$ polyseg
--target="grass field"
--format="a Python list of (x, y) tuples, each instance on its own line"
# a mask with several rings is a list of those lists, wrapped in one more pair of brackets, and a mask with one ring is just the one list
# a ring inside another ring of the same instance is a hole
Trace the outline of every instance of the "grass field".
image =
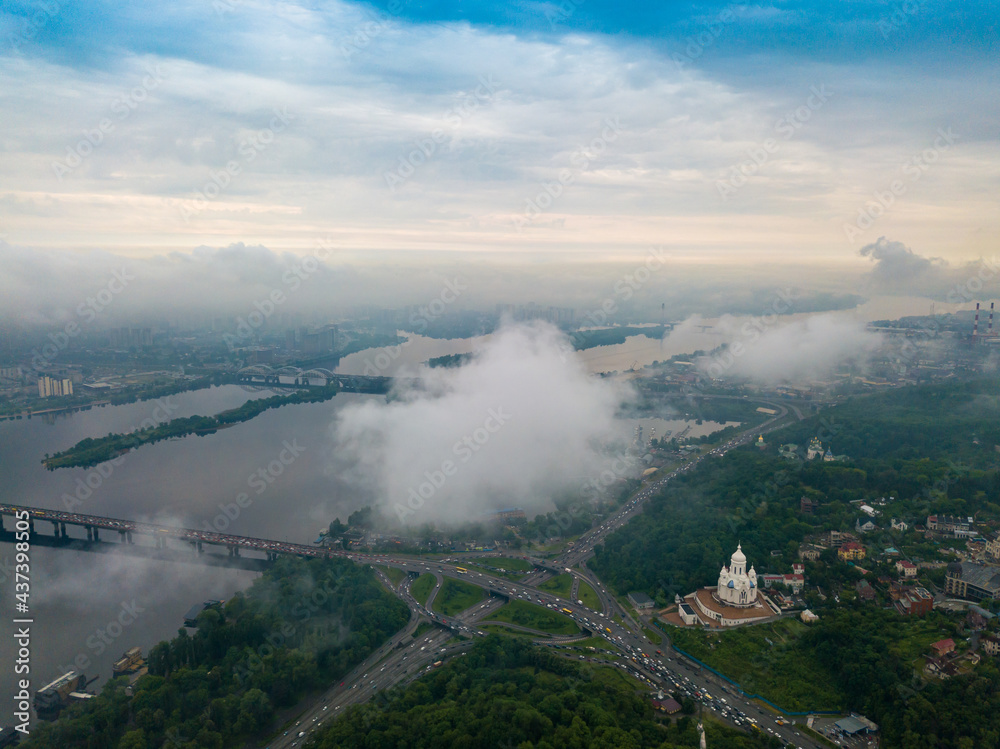
[(406, 574), (403, 570), (397, 568), (382, 566), (378, 566), (394, 584), (397, 585), (405, 578)]
[(483, 599), (483, 590), (477, 586), (461, 581), (450, 578), (445, 578), (443, 585), (433, 601), (432, 610), (446, 616), (452, 616), (474, 605)]
[(621, 652), (618, 647), (599, 637), (590, 637), (570, 644), (565, 647), (583, 651), (592, 646), (598, 650), (607, 650), (616, 653)]
[[(520, 581), (525, 577), (525, 573), (523, 572), (492, 566), (486, 563), (466, 563), (467, 568), (471, 570), (481, 571), (495, 577), (499, 577), (516, 582)], [(488, 560), (491, 562), (494, 560)]]
[(579, 599), (583, 601), (583, 605), (596, 611), (603, 611), (598, 596), (591, 586), (585, 582), (580, 581), (578, 592)]
[(503, 626), (498, 624), (486, 624), (484, 625), (480, 625), (480, 628), (488, 632), (495, 633), (507, 636), (512, 636), (521, 637), (529, 639), (535, 639), (535, 635)]
[(536, 586), (540, 589), (566, 599), (569, 600), (572, 588), (572, 576), (568, 573), (563, 573)]
[(574, 622), (566, 616), (543, 607), (516, 600), (506, 604), (488, 618), (492, 620), (507, 622), (553, 634), (564, 635), (578, 634), (580, 630)]
[(429, 573), (424, 573), (418, 577), (411, 586), (410, 591), (414, 599), (422, 605), (426, 605), (427, 600), (436, 583), (436, 579), (434, 575)]
[(648, 628), (643, 628), (643, 632), (648, 639), (656, 645), (662, 645), (662, 635)]
[(844, 696), (831, 685), (832, 679), (819, 668), (805, 660), (795, 646), (795, 642), (806, 630), (806, 625), (794, 619), (787, 618), (776, 622), (752, 626), (724, 632), (707, 632), (677, 628), (672, 631), (671, 638), (676, 646), (740, 683), (746, 691), (760, 694), (786, 710), (812, 710), (837, 709), (844, 701)]

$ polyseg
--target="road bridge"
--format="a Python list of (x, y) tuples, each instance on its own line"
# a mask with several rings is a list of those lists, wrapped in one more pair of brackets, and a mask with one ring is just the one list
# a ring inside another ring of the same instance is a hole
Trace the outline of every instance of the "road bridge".
[[(282, 554), (288, 554), (305, 557), (330, 558), (336, 556), (350, 556), (349, 552), (314, 546), (290, 543), (261, 538), (232, 535), (223, 533), (93, 515), (65, 512), (34, 507), (0, 503), (0, 531), (9, 534), (4, 524), (7, 515), (27, 521), (32, 543), (36, 544), (43, 538), (50, 542), (40, 545), (67, 546), (81, 540), (68, 536), (67, 526), (76, 526), (85, 529), (87, 541), (93, 544), (101, 541), (101, 533), (113, 537), (117, 533), (121, 545), (134, 545), (136, 536), (144, 536), (153, 539), (154, 548), (166, 550), (169, 542), (185, 544), (196, 556), (204, 553), (206, 545), (226, 548), (229, 557), (239, 558), (242, 551), (248, 550), (263, 553), (266, 561), (272, 561)], [(51, 523), (52, 533), (49, 537), (40, 531)]]
[(393, 378), (380, 376), (356, 375), (339, 374), (325, 368), (303, 369), (290, 366), (275, 368), (265, 365), (253, 365), (239, 370), (236, 374), (237, 383), (245, 387), (264, 389), (284, 388), (301, 389), (335, 386), (345, 392), (370, 393), (385, 393), (390, 390), (394, 382)]

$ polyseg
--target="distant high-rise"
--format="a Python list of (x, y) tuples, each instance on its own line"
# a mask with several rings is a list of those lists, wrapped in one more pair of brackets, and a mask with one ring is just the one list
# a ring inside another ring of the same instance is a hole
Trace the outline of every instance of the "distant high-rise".
[(141, 348), (152, 345), (152, 332), (150, 328), (140, 328), (122, 327), (111, 330), (109, 336), (109, 342), (110, 346), (121, 349), (136, 348)]
[(38, 389), (39, 397), (45, 398), (49, 397), (73, 395), (73, 385), (71, 379), (55, 379), (42, 375), (38, 381)]

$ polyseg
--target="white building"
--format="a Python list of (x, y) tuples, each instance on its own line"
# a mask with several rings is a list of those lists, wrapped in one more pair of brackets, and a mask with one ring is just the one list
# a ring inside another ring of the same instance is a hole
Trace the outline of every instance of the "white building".
[(756, 604), (757, 592), (757, 575), (753, 567), (747, 573), (746, 566), (747, 560), (741, 549), (741, 543), (732, 556), (730, 566), (721, 569), (717, 587), (717, 595), (720, 602), (726, 605), (740, 607), (751, 607)]
[(663, 620), (676, 625), (687, 626), (729, 627), (749, 624), (767, 619), (780, 614), (781, 610), (760, 591), (757, 573), (752, 566), (748, 567), (747, 559), (740, 545), (731, 557), (729, 566), (722, 566), (716, 587), (701, 588), (679, 600), (677, 613), (668, 613)]
[(49, 397), (58, 396), (73, 395), (73, 390), (72, 381), (69, 379), (54, 379), (47, 376), (41, 376), (38, 380), (38, 389), (39, 397), (45, 398)]

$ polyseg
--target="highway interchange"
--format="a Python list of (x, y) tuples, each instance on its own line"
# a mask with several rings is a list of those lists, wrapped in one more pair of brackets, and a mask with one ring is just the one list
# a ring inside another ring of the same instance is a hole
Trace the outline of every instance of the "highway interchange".
[[(487, 634), (475, 624), (486, 621), (508, 600), (523, 600), (570, 616), (585, 633), (570, 637), (546, 636), (535, 641), (559, 653), (591, 635), (601, 637), (611, 646), (581, 655), (576, 650), (565, 653), (568, 657), (618, 666), (648, 685), (649, 689), (689, 696), (730, 726), (769, 733), (790, 746), (817, 749), (821, 746), (791, 723), (779, 724), (777, 716), (672, 650), (667, 644), (656, 645), (646, 638), (641, 627), (584, 565), (595, 545), (640, 513), (644, 504), (676, 476), (693, 468), (707, 457), (718, 456), (770, 430), (789, 412), (782, 406), (770, 403), (780, 411), (765, 423), (693, 459), (660, 478), (642, 486), (615, 514), (578, 538), (574, 545), (555, 558), (546, 561), (524, 557), (536, 567), (518, 583), (474, 568), (463, 572), (454, 561), (394, 555), (343, 553), (356, 562), (391, 567), (409, 573), (397, 586), (379, 567), (374, 568), (382, 583), (408, 605), (412, 616), (406, 627), (328, 691), (313, 700), (293, 727), (263, 746), (276, 749), (300, 746), (315, 729), (353, 705), (367, 701), (383, 689), (406, 684), (433, 669), (435, 663), (463, 654), (479, 636)], [(484, 588), (491, 595), (454, 617), (444, 617), (430, 608), (445, 576), (460, 579)], [(600, 600), (600, 611), (538, 589), (537, 585), (564, 570), (591, 586)], [(419, 574), (434, 574), (438, 582), (424, 605), (414, 599), (409, 588)], [(413, 638), (420, 621), (434, 622), (434, 627)], [(477, 561), (473, 554), (461, 554), (462, 563), (472, 565)], [(468, 639), (452, 641), (454, 634), (465, 635)], [(626, 626), (614, 620), (616, 614)]]

